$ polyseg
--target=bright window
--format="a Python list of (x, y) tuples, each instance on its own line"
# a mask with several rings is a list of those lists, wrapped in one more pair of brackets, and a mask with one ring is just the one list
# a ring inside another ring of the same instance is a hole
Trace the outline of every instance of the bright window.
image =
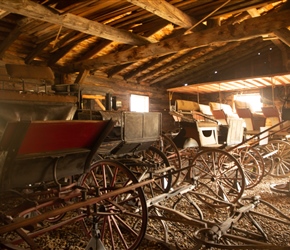
[(234, 100), (240, 101), (242, 102), (246, 102), (249, 106), (252, 112), (261, 112), (262, 103), (261, 102), (261, 98), (260, 94), (241, 94), (239, 95), (235, 95)]
[(133, 93), (130, 97), (130, 111), (143, 112), (149, 112), (149, 97), (147, 96), (137, 95), (133, 95)]

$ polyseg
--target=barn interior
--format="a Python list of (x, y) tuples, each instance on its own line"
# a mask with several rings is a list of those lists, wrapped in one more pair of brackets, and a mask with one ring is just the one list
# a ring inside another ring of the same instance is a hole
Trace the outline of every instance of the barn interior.
[[(151, 121), (149, 129), (142, 123), (139, 133), (148, 133), (150, 138), (142, 137), (143, 150), (156, 134), (161, 132), (174, 137), (180, 130), (180, 126), (193, 121), (213, 121), (220, 125), (219, 134), (229, 123), (228, 118), (233, 117), (243, 119), (240, 135), (244, 138), (259, 134), (261, 130), (289, 120), (286, 115), (290, 90), (290, 0), (284, 0), (126, 0), (15, 0), (11, 1), (0, 0), (0, 136), (4, 133), (7, 122), (30, 121), (107, 120), (113, 117), (118, 124), (122, 112), (158, 112), (162, 116), (141, 116), (125, 117), (126, 121), (139, 125), (138, 119)], [(135, 142), (129, 135), (129, 146), (116, 148), (116, 153), (135, 149)], [(279, 135), (288, 140), (288, 124)], [(222, 144), (230, 143), (221, 134), (217, 143)], [(180, 141), (176, 139), (175, 143), (179, 149), (184, 147), (184, 140)], [(198, 145), (205, 143), (195, 134)], [(0, 150), (4, 149), (6, 144), (0, 144)], [(0, 179), (3, 172), (0, 167)]]

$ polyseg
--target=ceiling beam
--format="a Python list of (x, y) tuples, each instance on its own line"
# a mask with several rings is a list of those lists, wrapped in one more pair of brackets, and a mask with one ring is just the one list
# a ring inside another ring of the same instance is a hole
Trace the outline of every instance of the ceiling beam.
[(194, 48), (198, 48), (218, 44), (222, 42), (227, 42), (247, 40), (262, 36), (266, 34), (269, 34), (276, 30), (290, 26), (290, 9), (282, 12), (270, 14), (263, 16), (246, 20), (239, 24), (233, 25), (224, 25), (220, 27), (216, 27), (186, 35), (166, 40), (160, 42), (132, 48), (132, 49), (125, 51), (91, 59), (70, 64), (62, 69), (68, 72), (77, 72), (82, 69), (96, 69), (101, 66), (110, 66), (132, 62), (152, 56), (161, 56), (178, 52), (179, 51)]
[(17, 23), (13, 30), (11, 31), (10, 32), (1, 43), (0, 46), (0, 58), (3, 58), (4, 55), (6, 50), (15, 42), (21, 34), (21, 33), (25, 32), (31, 28), (31, 19), (27, 18), (24, 18), (17, 22)]
[(142, 45), (150, 43), (145, 37), (139, 36), (128, 31), (119, 29), (94, 21), (75, 15), (68, 13), (62, 15), (56, 14), (44, 6), (36, 3), (29, 0), (16, 0), (10, 1), (4, 0), (0, 0), (0, 9), (32, 18), (46, 22), (56, 24), (73, 30), (77, 30), (86, 34), (101, 37), (109, 40), (116, 41), (122, 43), (134, 45)]
[[(234, 65), (238, 65), (239, 63), (244, 62), (250, 58), (253, 58), (254, 53), (251, 49), (251, 47), (255, 47), (255, 49), (262, 50), (265, 45), (261, 44), (257, 39), (253, 41), (249, 41), (238, 43), (229, 50), (228, 51), (228, 46), (219, 49), (221, 53), (219, 54), (215, 51), (205, 56), (204, 60), (211, 59), (212, 64), (210, 66), (199, 63), (203, 59), (202, 57), (196, 60), (198, 65), (201, 65), (195, 67), (194, 70), (188, 70), (183, 72), (183, 74), (176, 75), (163, 81), (160, 81), (155, 84), (161, 84), (166, 87), (181, 86), (185, 83), (191, 84), (195, 84), (199, 82), (211, 81), (217, 78), (220, 80), (226, 76), (221, 72), (224, 72), (224, 67), (229, 64), (233, 65), (232, 72), (234, 68)], [(236, 59), (236, 54), (239, 53), (244, 56), (239, 60)], [(226, 57), (222, 56), (222, 54), (226, 54)], [(217, 70), (217, 75), (213, 73)]]
[(127, 1), (144, 9), (166, 20), (183, 28), (190, 28), (198, 22), (193, 18), (174, 6), (167, 2), (163, 0), (153, 0), (155, 1), (149, 0), (127, 0)]
[[(200, 68), (203, 65), (205, 61), (211, 61), (213, 65), (214, 63), (215, 65), (214, 60), (222, 55), (225, 55), (227, 52), (227, 58), (229, 53), (228, 51), (231, 51), (236, 48), (239, 44), (240, 43), (230, 43), (230, 44), (226, 46), (223, 44), (219, 46), (214, 47), (212, 46), (208, 47), (206, 51), (204, 50), (201, 52), (197, 52), (197, 56), (196, 57), (193, 53), (193, 57), (191, 61), (186, 64), (177, 68), (172, 72), (170, 73), (167, 72), (160, 76), (155, 78), (155, 79), (150, 80), (150, 85), (157, 84), (161, 82), (165, 85), (169, 83), (175, 82), (179, 84), (180, 79), (187, 77), (187, 73), (192, 76), (191, 77), (192, 79), (195, 72), (199, 72), (200, 71), (196, 68)], [(192, 68), (197, 69), (193, 71)], [(171, 77), (168, 78), (169, 73)]]
[(49, 39), (41, 43), (37, 44), (37, 46), (26, 56), (25, 60), (25, 64), (31, 64), (33, 61), (44, 49), (45, 48), (53, 41), (52, 37), (51, 39)]
[[(187, 61), (186, 65), (191, 64), (190, 62), (188, 63), (188, 61), (194, 61), (201, 56), (210, 52), (216, 48), (217, 47), (211, 46), (209, 46), (209, 47), (191, 50), (186, 53), (180, 54), (180, 56), (176, 57), (159, 67), (153, 70), (148, 72), (147, 74), (144, 74), (136, 80), (139, 82), (148, 82), (151, 84), (155, 79), (160, 77), (161, 75), (168, 74), (168, 68), (173, 67), (176, 69), (174, 70), (179, 70), (180, 66), (177, 65), (181, 64), (185, 64), (182, 62)], [(176, 53), (175, 56), (177, 55)]]
[(0, 19), (1, 19), (8, 15), (9, 13), (10, 15), (10, 12), (0, 9)]
[(286, 28), (280, 28), (282, 29), (275, 30), (273, 33), (285, 44), (289, 47), (290, 47), (290, 31)]
[[(284, 43), (289, 47), (290, 47), (290, 32), (286, 27), (278, 30), (273, 31), (274, 34)], [(258, 10), (256, 9), (250, 9), (246, 11), (250, 14), (251, 17), (256, 17), (260, 16), (260, 14)]]

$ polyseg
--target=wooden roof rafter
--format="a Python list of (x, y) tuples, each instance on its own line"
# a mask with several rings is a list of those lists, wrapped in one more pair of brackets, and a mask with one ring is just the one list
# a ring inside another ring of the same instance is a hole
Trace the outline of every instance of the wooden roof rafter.
[[(138, 47), (112, 55), (110, 53), (109, 55), (72, 64), (66, 67), (65, 71), (72, 72), (79, 71), (82, 67), (91, 69), (100, 65), (114, 65), (131, 62), (150, 56), (160, 56), (177, 52), (177, 51), (192, 48), (197, 48), (206, 46), (208, 44), (216, 44), (222, 42), (227, 42), (250, 39), (270, 33), (274, 30), (290, 25), (290, 21), (287, 17), (290, 13), (287, 9), (283, 14), (277, 13), (247, 20), (240, 24), (233, 26), (230, 31), (228, 26), (217, 27), (176, 38), (169, 39), (153, 44)], [(259, 26), (259, 29), (254, 28)]]
[(9, 2), (2, 0), (0, 0), (0, 8), (18, 14), (37, 19), (51, 23), (60, 25), (64, 27), (80, 31), (84, 33), (105, 38), (109, 40), (118, 41), (124, 43), (136, 45), (143, 45), (149, 43), (149, 41), (143, 37), (134, 34), (130, 32), (124, 30), (120, 30), (100, 23), (83, 18), (79, 16), (68, 13), (61, 15), (54, 14), (54, 13), (43, 6), (39, 4), (33, 2), (29, 0), (14, 0), (13, 2)]
[[(230, 63), (233, 65), (237, 64), (253, 56), (253, 52), (247, 48), (253, 46), (257, 49), (263, 49), (264, 45), (259, 43), (258, 38), (252, 41), (246, 41), (236, 44), (232, 43), (232, 47), (227, 46), (226, 52), (230, 48), (231, 48), (230, 52), (227, 52), (227, 57), (219, 56), (217, 55), (221, 55), (220, 53), (216, 54), (218, 52), (214, 51), (211, 55), (207, 55), (214, 59), (212, 59), (212, 63), (209, 67), (208, 63), (204, 65), (200, 62), (200, 66), (195, 68), (194, 70), (188, 71), (188, 74), (184, 74), (183, 78), (181, 78), (181, 81), (190, 83), (194, 83), (199, 82), (202, 77), (204, 82), (204, 76), (207, 76), (209, 81), (213, 81), (208, 78), (211, 76), (218, 80), (218, 74), (220, 74), (220, 71), (223, 71), (225, 66)], [(175, 79), (170, 79), (162, 83), (169, 88), (174, 87), (173, 84), (178, 84)], [(234, 56), (238, 50), (243, 56), (239, 61)], [(202, 57), (196, 61), (202, 60)], [(238, 48), (242, 46), (242, 49)], [(219, 51), (220, 52), (223, 50), (221, 49)], [(172, 82), (169, 80), (173, 80)]]

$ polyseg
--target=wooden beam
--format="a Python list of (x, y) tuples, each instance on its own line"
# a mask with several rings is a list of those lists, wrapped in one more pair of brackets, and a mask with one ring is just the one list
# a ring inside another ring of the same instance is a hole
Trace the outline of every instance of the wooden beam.
[(50, 23), (61, 25), (65, 27), (73, 30), (77, 30), (84, 33), (96, 36), (105, 38), (109, 40), (116, 41), (122, 43), (136, 45), (142, 45), (150, 43), (146, 38), (139, 36), (128, 31), (119, 29), (105, 25), (101, 23), (94, 21), (75, 15), (68, 13), (62, 15), (56, 14), (44, 6), (36, 3), (29, 0), (16, 0), (10, 1), (4, 0), (0, 0), (0, 8), (3, 10), (29, 17)]
[(270, 14), (263, 16), (246, 20), (240, 24), (232, 25), (224, 25), (220, 27), (216, 27), (191, 34), (169, 39), (156, 43), (138, 47), (135, 47), (129, 50), (79, 62), (68, 65), (62, 69), (68, 72), (76, 72), (84, 68), (89, 69), (95, 69), (101, 66), (110, 66), (132, 62), (152, 56), (161, 56), (178, 52), (178, 51), (187, 49), (204, 47), (210, 45), (220, 44), (222, 42), (226, 42), (247, 40), (269, 34), (276, 30), (290, 26), (290, 9), (282, 12)]
[(1, 42), (0, 47), (0, 58), (3, 58), (5, 52), (11, 45), (19, 36), (24, 30), (27, 30), (26, 26), (30, 24), (29, 23), (31, 20), (28, 18), (23, 18), (23, 19), (19, 21), (15, 27), (3, 41)]
[[(168, 81), (169, 83), (174, 82), (178, 83), (178, 85), (181, 78), (185, 78), (186, 73), (188, 73), (189, 74), (191, 78), (195, 77), (196, 70), (193, 72), (192, 68), (196, 69), (199, 65), (204, 65), (204, 62), (208, 60), (213, 61), (213, 60), (221, 55), (225, 55), (228, 51), (231, 51), (239, 45), (236, 43), (229, 43), (231, 44), (225, 46), (224, 44), (217, 47), (210, 46), (205, 49), (201, 51), (197, 51), (195, 55), (193, 52), (192, 58), (188, 63), (175, 69), (172, 73), (166, 72), (162, 74), (162, 75), (151, 80), (147, 79), (147, 81), (150, 81), (150, 85), (157, 84), (161, 82), (165, 85), (166, 85)], [(227, 56), (225, 57), (228, 57), (228, 53)]]
[(76, 84), (82, 84), (87, 76), (88, 76), (89, 72), (88, 70), (84, 70), (80, 72), (79, 73), (74, 82)]
[(20, 27), (18, 26), (17, 25), (1, 43), (0, 46), (0, 58), (3, 58), (3, 56), (5, 52), (16, 39), (18, 38), (22, 31)]
[[(188, 70), (175, 76), (169, 77), (165, 80), (159, 79), (160, 80), (154, 84), (159, 84), (168, 88), (174, 86), (181, 86), (185, 83), (192, 84), (199, 82), (209, 81), (209, 78), (213, 75), (215, 70), (218, 70), (218, 74), (220, 74), (220, 71), (223, 71), (223, 67), (229, 65), (229, 64), (233, 65), (233, 66), (253, 57), (254, 52), (249, 48), (254, 47), (259, 50), (260, 49), (262, 50), (265, 45), (261, 44), (258, 40), (254, 41), (248, 41), (236, 44), (232, 44), (230, 51), (228, 45), (205, 56), (203, 56), (207, 58), (199, 58), (195, 61), (198, 66), (204, 60), (212, 60), (212, 66), (201, 65), (200, 67), (195, 67), (194, 70)], [(238, 53), (243, 54), (242, 60), (237, 61), (235, 56)], [(226, 54), (226, 56), (222, 56), (222, 54)]]
[(198, 22), (195, 19), (183, 12), (179, 9), (174, 6), (163, 0), (153, 0), (155, 1), (149, 0), (127, 0), (127, 1), (144, 9), (172, 23), (184, 28), (189, 28)]
[(116, 74), (120, 72), (127, 67), (133, 64), (134, 63), (127, 63), (129, 64), (124, 64), (116, 66), (114, 66), (110, 68), (107, 70), (106, 71), (106, 72), (108, 76), (108, 78), (111, 78)]
[(290, 31), (286, 28), (280, 28), (282, 29), (275, 30), (273, 33), (284, 43), (289, 47), (290, 47)]
[(250, 8), (252, 9), (248, 9), (247, 11), (251, 17), (259, 17), (260, 15), (259, 11), (255, 8)]
[(25, 59), (25, 64), (31, 64), (33, 62), (34, 58), (36, 58), (38, 55), (39, 54), (48, 46), (53, 39), (49, 39), (43, 42), (38, 44), (30, 53), (30, 54), (27, 55)]
[(141, 72), (145, 70), (149, 70), (147, 69), (151, 67), (151, 66), (156, 64), (164, 60), (170, 56), (172, 55), (165, 55), (165, 56), (154, 58), (153, 58), (142, 65), (135, 69), (130, 71), (130, 72), (125, 73), (123, 76), (124, 79), (127, 80), (133, 77)]
[(97, 98), (95, 99), (94, 99), (101, 109), (104, 111), (106, 110), (105, 106), (103, 105), (101, 101)]
[[(289, 47), (290, 47), (290, 31), (286, 28), (281, 28), (281, 29), (273, 31), (274, 34), (284, 43)], [(256, 17), (260, 16), (260, 14), (258, 10), (256, 9), (250, 9), (246, 11), (252, 16), (250, 17)]]
[[(188, 61), (189, 60), (190, 61), (195, 60), (202, 55), (208, 53), (214, 49), (216, 48), (212, 46), (204, 48), (196, 49), (191, 50), (186, 53), (178, 53), (181, 55), (167, 62), (161, 66), (153, 70), (152, 70), (146, 74), (143, 74), (141, 77), (137, 78), (138, 83), (139, 82), (151, 82), (151, 79), (155, 79), (157, 75), (161, 75), (163, 71), (165, 73), (163, 74), (168, 74), (168, 68), (180, 64), (184, 64), (183, 62), (187, 60)], [(189, 64), (187, 63), (185, 64), (187, 65)], [(177, 54), (173, 55), (176, 56), (176, 55)]]
[(281, 52), (283, 64), (285, 68), (289, 71), (290, 71), (290, 47), (289, 47), (285, 44), (279, 39), (275, 39), (271, 41), (277, 46), (277, 47)]
[(0, 9), (0, 19), (1, 19), (8, 15), (9, 13), (10, 15), (10, 12)]
[(52, 66), (53, 65), (59, 60), (63, 57), (79, 43), (84, 40), (88, 38), (88, 35), (81, 33), (79, 33), (74, 40), (62, 47), (53, 53), (50, 57), (47, 63), (47, 64)]

